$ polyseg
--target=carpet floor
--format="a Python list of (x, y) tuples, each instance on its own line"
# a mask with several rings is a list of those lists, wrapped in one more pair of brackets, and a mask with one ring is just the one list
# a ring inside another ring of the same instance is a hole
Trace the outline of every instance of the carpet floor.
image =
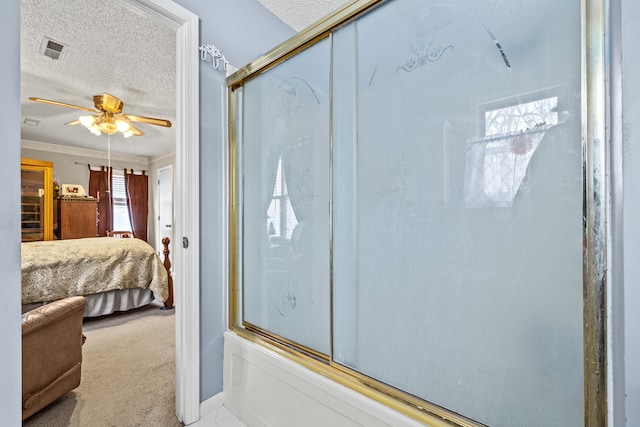
[(161, 310), (153, 304), (142, 308), (102, 317), (85, 319), (83, 329), (87, 339), (83, 347), (82, 377), (80, 386), (24, 422), (23, 427), (60, 427), (64, 426), (117, 427), (129, 426), (162, 427), (182, 426), (175, 415), (175, 310)]

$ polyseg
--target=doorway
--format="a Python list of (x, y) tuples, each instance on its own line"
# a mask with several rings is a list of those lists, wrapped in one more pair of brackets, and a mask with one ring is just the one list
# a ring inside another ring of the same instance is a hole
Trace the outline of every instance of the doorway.
[(157, 170), (157, 177), (156, 190), (157, 198), (156, 235), (156, 250), (161, 257), (162, 255), (163, 246), (162, 241), (165, 237), (170, 239), (169, 249), (169, 253), (173, 255), (173, 246), (174, 238), (173, 227), (174, 223), (173, 210), (173, 165), (168, 165)]
[(144, 18), (162, 25), (176, 33), (176, 91), (175, 144), (176, 158), (174, 170), (176, 196), (175, 223), (171, 226), (177, 239), (189, 241), (189, 246), (174, 245), (172, 261), (175, 268), (174, 279), (176, 283), (176, 329), (176, 413), (180, 421), (190, 424), (198, 420), (200, 403), (199, 344), (199, 270), (199, 111), (199, 52), (194, 48), (199, 42), (199, 17), (171, 0), (120, 0), (125, 6)]
[(176, 309), (176, 415), (186, 426), (200, 419), (200, 346), (199, 335), (200, 299), (199, 294), (200, 279), (199, 206), (199, 71), (200, 61), (199, 52), (194, 47), (199, 43), (199, 17), (172, 1), (166, 0), (120, 0), (126, 5), (137, 11), (141, 16), (159, 23), (176, 32), (176, 143), (174, 215), (175, 219), (174, 235), (184, 243), (173, 247), (179, 249), (173, 253), (174, 279), (180, 285), (175, 287)]

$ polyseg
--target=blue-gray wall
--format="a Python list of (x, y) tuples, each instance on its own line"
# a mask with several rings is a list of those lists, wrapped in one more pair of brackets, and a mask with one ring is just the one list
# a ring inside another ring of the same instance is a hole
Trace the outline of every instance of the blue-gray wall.
[(637, 24), (640, 17), (640, 5), (637, 1), (625, 0), (622, 3), (622, 91), (622, 115), (624, 182), (623, 240), (624, 244), (624, 323), (617, 323), (614, 338), (623, 337), (624, 359), (624, 373), (626, 404), (626, 426), (640, 427), (640, 286), (638, 282), (640, 275), (640, 220), (640, 80), (638, 76), (640, 72), (640, 58), (637, 47), (640, 36), (640, 28)]
[[(209, 56), (206, 63), (201, 62), (200, 73), (200, 178), (201, 256), (200, 359), (200, 396), (202, 401), (222, 391), (223, 334), (227, 326), (226, 295), (227, 283), (225, 278), (227, 242), (225, 236), (226, 228), (225, 217), (227, 208), (226, 199), (227, 172), (226, 155), (226, 77), (223, 71), (214, 70)], [(175, 0), (176, 3), (200, 16), (200, 44), (214, 44), (234, 66), (241, 67), (295, 34), (293, 30), (268, 11), (257, 0), (212, 0), (208, 1), (194, 0)]]
[[(0, 147), (0, 178), (3, 201), (0, 205), (0, 234), (3, 244), (0, 266), (2, 289), (0, 305), (0, 414), (2, 425), (19, 426), (21, 417), (20, 406), (21, 375), (20, 362), (20, 339), (19, 196), (20, 123), (19, 96), (19, 0), (4, 1), (0, 21), (0, 37), (6, 47), (0, 69), (0, 127), (3, 137)], [(226, 90), (224, 75), (211, 70), (210, 63), (201, 65), (201, 181), (202, 201), (201, 252), (202, 259), (201, 308), (201, 399), (205, 400), (222, 390), (222, 334), (226, 328), (225, 284), (223, 278), (226, 243), (221, 241), (223, 215), (227, 205), (222, 205), (226, 173), (225, 155), (225, 112), (220, 100)], [(640, 98), (640, 81), (636, 77), (640, 68), (635, 42), (638, 38), (637, 22), (640, 17), (640, 7), (630, 0), (622, 1), (624, 13), (622, 37), (624, 50), (625, 102), (624, 138), (625, 148), (625, 246), (625, 272), (626, 331), (617, 323), (613, 327), (624, 332), (626, 352), (627, 426), (640, 426), (640, 415), (635, 408), (640, 408), (640, 347), (639, 320), (640, 287), (634, 285), (639, 274), (640, 241), (636, 218), (640, 216), (639, 192), (635, 190), (640, 184), (640, 163), (636, 158), (638, 143), (636, 135), (640, 122), (637, 105)], [(256, 0), (175, 0), (182, 6), (201, 17), (201, 43), (216, 44), (234, 65), (242, 66), (291, 36), (295, 33), (267, 11)]]
[(20, 59), (19, 55), (20, 29), (19, 1), (15, 0), (8, 2), (4, 2), (0, 19), (0, 39), (7, 43), (0, 69), (0, 129), (2, 129), (2, 142), (0, 146), (0, 177), (2, 201), (0, 205), (0, 235), (3, 241), (0, 259), (0, 281), (2, 289), (0, 303), (0, 417), (4, 426), (19, 426), (21, 419), (21, 352), (20, 291), (21, 287), (20, 274), (20, 225), (19, 221), (20, 167)]

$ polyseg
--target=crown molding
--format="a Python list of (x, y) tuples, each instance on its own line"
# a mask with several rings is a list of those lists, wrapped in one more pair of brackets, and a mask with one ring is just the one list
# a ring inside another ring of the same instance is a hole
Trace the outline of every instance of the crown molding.
[[(102, 159), (107, 159), (107, 153), (103, 151), (89, 149), (41, 142), (21, 139), (21, 148), (38, 150), (61, 154), (70, 154), (76, 156), (90, 157)], [(134, 163), (147, 166), (150, 162), (148, 157), (130, 155), (115, 153), (111, 153), (111, 160), (121, 161), (129, 163)]]
[(172, 159), (175, 161), (176, 156), (176, 152), (177, 151), (173, 150), (172, 151), (149, 158), (149, 164), (155, 163), (167, 159)]

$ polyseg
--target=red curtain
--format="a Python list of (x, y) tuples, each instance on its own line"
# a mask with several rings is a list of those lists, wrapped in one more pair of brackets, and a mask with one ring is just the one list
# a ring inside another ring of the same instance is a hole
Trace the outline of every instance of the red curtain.
[(90, 170), (89, 185), (89, 195), (97, 198), (98, 200), (97, 206), (98, 214), (98, 236), (105, 237), (107, 230), (111, 231), (113, 228), (112, 201), (110, 189), (112, 188), (112, 184), (110, 181), (111, 175), (112, 177), (111, 171), (103, 166), (100, 171)]
[(131, 224), (134, 237), (147, 241), (148, 213), (148, 177), (143, 170), (142, 175), (137, 175), (130, 171), (125, 170), (125, 186), (130, 219)]

